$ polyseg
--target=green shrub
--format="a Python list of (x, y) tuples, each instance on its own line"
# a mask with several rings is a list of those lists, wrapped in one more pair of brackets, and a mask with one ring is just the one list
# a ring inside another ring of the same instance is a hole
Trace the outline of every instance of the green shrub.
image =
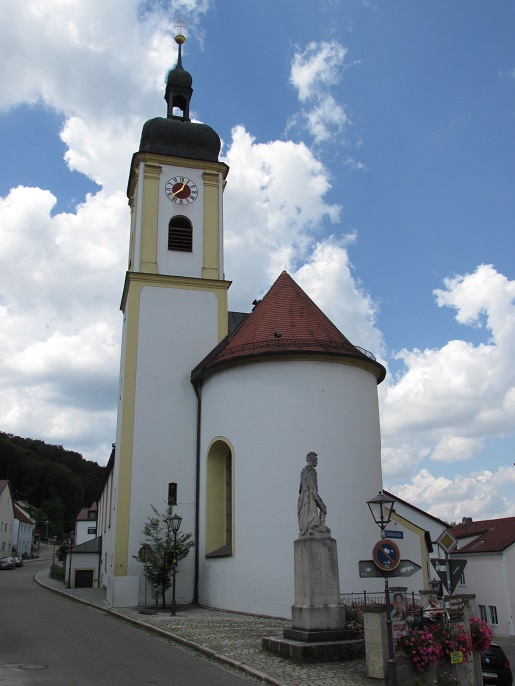
[(50, 570), (50, 575), (52, 578), (60, 580), (64, 582), (65, 578), (65, 568), (60, 565), (52, 564)]

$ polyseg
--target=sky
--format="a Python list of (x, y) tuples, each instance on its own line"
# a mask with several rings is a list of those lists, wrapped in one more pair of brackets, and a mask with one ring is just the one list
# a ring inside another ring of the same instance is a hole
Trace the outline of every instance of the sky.
[(447, 522), (515, 515), (515, 114), (515, 3), (511, 0), (289, 0), (252, 2), (229, 0), (0, 0), (0, 218), (0, 431), (56, 443), (105, 465), (115, 434), (122, 315), (119, 309), (128, 253), (129, 223), (126, 189), (130, 161), (146, 120), (165, 115), (164, 82), (177, 57), (174, 23), (182, 16), (188, 23), (182, 62), (193, 78), (192, 117), (213, 127), (223, 140), (221, 159), (231, 167), (225, 192), (225, 275), (231, 282), (230, 309), (248, 312), (285, 268), (352, 342), (373, 352), (389, 371), (379, 389), (384, 487)]

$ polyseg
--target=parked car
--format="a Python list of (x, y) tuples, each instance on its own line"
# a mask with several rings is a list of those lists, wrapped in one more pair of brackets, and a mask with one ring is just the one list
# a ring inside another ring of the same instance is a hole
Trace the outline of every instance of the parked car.
[(501, 647), (496, 644), (491, 644), (489, 648), (486, 652), (481, 654), (481, 663), (483, 679), (483, 685), (497, 684), (499, 686), (512, 686), (513, 678), (509, 661)]
[(0, 569), (15, 569), (16, 565), (14, 558), (15, 557), (5, 557), (0, 559)]
[(15, 563), (16, 567), (23, 567), (23, 558), (20, 556), (13, 556)]

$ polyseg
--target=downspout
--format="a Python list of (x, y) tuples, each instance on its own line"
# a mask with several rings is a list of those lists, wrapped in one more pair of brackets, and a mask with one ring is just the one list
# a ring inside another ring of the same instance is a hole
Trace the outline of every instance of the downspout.
[(196, 448), (195, 488), (195, 519), (194, 542), (194, 580), (193, 603), (198, 605), (199, 569), (199, 514), (200, 506), (199, 502), (200, 496), (200, 461), (201, 439), (201, 423), (202, 401), (201, 393), (202, 385), (202, 380), (200, 378), (196, 380), (192, 380), (193, 387), (197, 398), (197, 425)]

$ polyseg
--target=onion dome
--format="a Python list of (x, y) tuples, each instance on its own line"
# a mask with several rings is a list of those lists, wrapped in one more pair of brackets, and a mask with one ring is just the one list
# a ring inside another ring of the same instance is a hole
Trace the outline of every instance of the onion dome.
[(180, 33), (175, 39), (178, 46), (178, 58), (176, 66), (169, 71), (164, 98), (167, 103), (167, 118), (157, 117), (146, 122), (143, 127), (140, 143), (139, 151), (169, 155), (217, 162), (221, 144), (218, 134), (210, 127), (204, 124), (191, 122), (189, 113), (190, 103), (193, 91), (192, 86), (192, 77), (182, 66), (182, 46), (187, 39)]

